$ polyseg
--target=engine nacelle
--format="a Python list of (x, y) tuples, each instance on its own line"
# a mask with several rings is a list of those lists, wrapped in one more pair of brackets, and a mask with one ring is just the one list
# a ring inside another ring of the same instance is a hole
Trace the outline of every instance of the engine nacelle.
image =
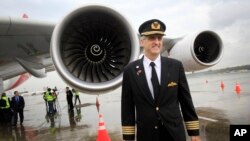
[(192, 35), (190, 35), (181, 39), (181, 38), (174, 40), (166, 39), (169, 40), (164, 42), (165, 44), (170, 43), (165, 46), (173, 46), (169, 52), (169, 57), (174, 58), (180, 60), (183, 64), (184, 68), (186, 72), (193, 71), (201, 70), (215, 65), (216, 64), (220, 61), (223, 55), (223, 46), (221, 38), (214, 32), (212, 31), (203, 31)]
[(139, 44), (137, 35), (128, 22), (121, 14), (114, 10), (104, 6), (94, 5), (88, 5), (90, 6), (81, 7), (68, 14), (54, 29), (51, 42), (51, 55), (56, 69), (59, 74), (66, 83), (73, 87), (89, 94), (100, 94), (116, 88), (122, 83), (122, 73), (126, 65), (130, 62), (137, 59), (139, 55)]

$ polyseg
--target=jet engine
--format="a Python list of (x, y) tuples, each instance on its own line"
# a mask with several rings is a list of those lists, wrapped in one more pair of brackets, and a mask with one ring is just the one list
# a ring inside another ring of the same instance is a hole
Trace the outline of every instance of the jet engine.
[(139, 44), (137, 35), (132, 28), (124, 16), (112, 9), (104, 6), (94, 5), (90, 5), (83, 7), (81, 7), (69, 13), (54, 29), (51, 42), (51, 55), (56, 69), (59, 74), (66, 83), (73, 87), (89, 94), (100, 94), (117, 88), (122, 83), (122, 73), (126, 65), (130, 62), (137, 59), (139, 55)]
[(164, 39), (164, 45), (166, 49), (163, 53), (164, 56), (168, 56), (179, 60), (183, 63), (184, 68), (186, 72), (193, 71), (201, 70), (215, 65), (216, 64), (220, 61), (223, 55), (223, 50), (224, 52), (222, 41), (218, 34), (212, 31), (202, 31), (191, 35), (186, 36), (186, 37), (175, 39), (167, 39), (169, 38)]

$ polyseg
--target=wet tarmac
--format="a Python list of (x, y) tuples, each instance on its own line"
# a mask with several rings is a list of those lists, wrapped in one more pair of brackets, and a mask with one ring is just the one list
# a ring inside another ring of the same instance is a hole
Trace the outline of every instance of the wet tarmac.
[[(229, 124), (250, 124), (250, 76), (250, 72), (234, 72), (232, 73), (226, 73), (188, 76), (188, 79), (195, 107), (199, 116), (202, 141), (229, 141)], [(57, 113), (53, 116), (46, 115), (46, 110), (42, 95), (25, 95), (26, 106), (24, 112), (24, 121), (23, 126), (18, 125), (16, 128), (8, 127), (9, 126), (0, 127), (0, 141), (50, 141), (56, 140), (85, 141), (96, 141), (98, 130), (98, 114), (96, 106), (96, 96), (83, 94), (79, 96), (83, 104), (75, 106), (74, 110), (69, 111), (67, 106), (65, 93), (61, 92), (58, 97), (57, 106)], [(112, 141), (120, 141), (122, 140), (120, 120), (120, 88), (108, 94), (99, 95), (100, 111), (103, 115), (106, 129)], [(235, 91), (236, 80), (240, 84), (241, 90), (238, 95)], [(223, 92), (220, 86), (222, 80), (225, 85), (224, 91)]]

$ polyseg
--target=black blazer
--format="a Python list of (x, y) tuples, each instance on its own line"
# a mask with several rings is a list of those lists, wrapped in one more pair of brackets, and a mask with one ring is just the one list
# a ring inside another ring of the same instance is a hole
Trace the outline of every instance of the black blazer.
[(24, 109), (25, 105), (25, 102), (23, 97), (21, 96), (19, 96), (19, 101), (17, 102), (15, 98), (15, 96), (13, 96), (12, 99), (11, 104), (11, 108), (14, 110), (20, 109)]
[(160, 92), (158, 97), (156, 101), (154, 101), (149, 89), (147, 82), (145, 73), (143, 65), (143, 59), (141, 59), (129, 64), (125, 69), (123, 74), (121, 111), (123, 136), (123, 140), (133, 140), (135, 137), (135, 124), (137, 128), (137, 141), (150, 141), (154, 140), (157, 135), (157, 130), (159, 123), (159, 119), (165, 126), (172, 137), (177, 141), (186, 141), (185, 132), (183, 123), (183, 119), (186, 125), (187, 131), (190, 136), (199, 135), (199, 124), (197, 115), (195, 111), (189, 89), (184, 70), (183, 66), (181, 62), (174, 59), (167, 58), (165, 57), (161, 57), (161, 80)]

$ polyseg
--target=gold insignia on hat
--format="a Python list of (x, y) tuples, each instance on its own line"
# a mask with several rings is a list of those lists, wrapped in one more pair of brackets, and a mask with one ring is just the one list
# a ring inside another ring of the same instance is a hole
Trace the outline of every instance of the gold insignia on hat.
[(151, 24), (151, 29), (157, 30), (155, 29), (160, 29), (160, 24), (156, 21)]

